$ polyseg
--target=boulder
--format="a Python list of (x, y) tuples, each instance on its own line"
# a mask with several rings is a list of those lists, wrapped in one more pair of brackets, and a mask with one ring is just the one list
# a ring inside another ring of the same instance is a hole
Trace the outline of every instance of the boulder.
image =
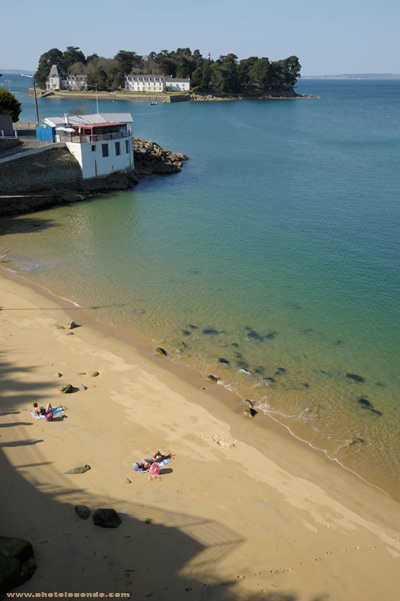
[(73, 386), (71, 384), (67, 384), (63, 386), (62, 385), (61, 389), (60, 389), (62, 393), (67, 394), (72, 393), (74, 390)]
[(93, 513), (92, 517), (94, 524), (104, 528), (115, 528), (119, 527), (122, 522), (122, 520), (114, 509), (110, 509), (100, 508)]
[(0, 598), (14, 588), (21, 585), (31, 578), (36, 566), (33, 560), (33, 549), (30, 542), (20, 538), (8, 537), (0, 536)]
[(84, 520), (88, 519), (91, 513), (91, 510), (85, 505), (76, 505), (75, 508), (75, 510), (77, 514), (80, 518)]

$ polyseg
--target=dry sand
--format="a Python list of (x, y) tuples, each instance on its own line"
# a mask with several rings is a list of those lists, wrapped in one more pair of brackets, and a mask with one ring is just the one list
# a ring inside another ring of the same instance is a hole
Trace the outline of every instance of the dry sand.
[[(399, 504), (272, 424), (266, 429), (267, 418), (246, 418), (240, 402), (194, 372), (181, 377), (174, 366), (145, 346), (138, 349), (113, 336), (107, 329), (94, 328), (79, 310), (65, 312), (53, 298), (41, 294), (14, 278), (0, 277), (1, 396), (0, 419), (1, 475), (1, 534), (26, 538), (32, 542), (38, 567), (32, 579), (18, 588), (18, 592), (76, 592), (129, 593), (134, 601), (150, 599), (167, 601), (194, 600), (343, 601), (397, 601), (400, 597), (400, 547)], [(124, 520), (118, 529), (103, 529), (76, 516), (74, 505), (85, 504), (92, 508), (113, 507)], [(152, 479), (133, 470), (131, 463), (159, 449), (174, 456), (161, 475)], [(64, 405), (66, 418), (52, 421), (34, 420), (29, 413), (33, 401)], [(60, 394), (59, 387), (67, 383), (88, 388), (68, 395)], [(88, 463), (92, 469), (84, 474), (67, 475), (66, 470)], [(71, 317), (82, 326), (71, 331), (67, 328)]]

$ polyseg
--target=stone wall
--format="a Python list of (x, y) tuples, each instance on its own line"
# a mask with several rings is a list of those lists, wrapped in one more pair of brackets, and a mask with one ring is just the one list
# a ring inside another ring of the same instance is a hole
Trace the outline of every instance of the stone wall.
[(20, 155), (16, 156), (14, 160), (3, 163), (0, 163), (0, 194), (14, 194), (32, 192), (40, 192), (52, 189), (59, 186), (63, 186), (74, 183), (82, 179), (81, 171), (79, 164), (66, 148), (51, 148), (37, 154), (29, 156)]

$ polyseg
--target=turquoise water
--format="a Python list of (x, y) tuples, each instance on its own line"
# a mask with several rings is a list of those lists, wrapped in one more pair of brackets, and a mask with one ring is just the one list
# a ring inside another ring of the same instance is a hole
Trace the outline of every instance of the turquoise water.
[[(220, 377), (222, 381), (287, 426), (293, 433), (400, 499), (399, 310), (399, 81), (303, 81), (298, 86), (299, 91), (322, 97), (318, 99), (166, 104), (151, 106), (146, 102), (100, 101), (100, 111), (131, 111), (136, 135), (191, 157), (179, 175), (144, 179), (135, 189), (79, 204), (0, 221), (0, 253), (3, 265), (90, 309), (99, 320), (145, 334), (167, 350), (174, 359)], [(40, 116), (70, 112), (73, 106), (93, 101), (39, 100)], [(34, 120), (33, 100), (22, 96), (24, 105), (20, 120)], [(361, 376), (362, 382), (345, 374)]]

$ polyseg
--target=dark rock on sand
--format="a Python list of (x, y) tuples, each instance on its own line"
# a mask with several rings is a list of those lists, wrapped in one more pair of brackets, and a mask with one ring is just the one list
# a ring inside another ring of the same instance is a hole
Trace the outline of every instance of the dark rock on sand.
[(268, 333), (265, 337), (266, 340), (272, 340), (277, 336), (278, 332), (274, 331), (272, 331)]
[(360, 383), (365, 382), (365, 378), (356, 374), (348, 373), (346, 373), (346, 377)]
[(73, 329), (79, 327), (75, 322), (75, 321), (72, 320), (69, 325), (69, 327), (68, 325), (69, 329)]
[(239, 346), (240, 345), (236, 342), (234, 342), (230, 345), (233, 347), (238, 348)]
[(97, 371), (92, 372), (90, 375), (92, 376), (90, 377), (95, 377), (99, 376), (99, 372)]
[(254, 372), (257, 374), (262, 374), (266, 371), (265, 370), (264, 366), (257, 366), (254, 368)]
[(188, 327), (193, 330), (199, 329), (198, 328), (198, 326), (191, 324), (190, 323)]
[(92, 517), (94, 524), (104, 528), (116, 528), (120, 526), (122, 522), (122, 520), (114, 509), (110, 509), (100, 508), (93, 513)]
[(224, 358), (219, 358), (217, 359), (218, 363), (228, 366), (229, 364), (230, 366), (230, 364), (229, 360), (228, 360)]
[(191, 332), (187, 330), (182, 330), (182, 334), (185, 336), (190, 336), (191, 334)]
[(252, 407), (247, 407), (244, 412), (245, 414), (246, 415), (252, 418), (256, 416), (258, 412)]
[(247, 362), (241, 359), (237, 361), (236, 360), (236, 365), (241, 368), (244, 369), (248, 369), (249, 365)]
[(64, 473), (68, 474), (81, 474), (91, 469), (91, 466), (86, 464), (87, 465), (76, 467)]
[(80, 518), (84, 520), (88, 519), (91, 513), (91, 510), (85, 505), (76, 505), (75, 508), (75, 510), (77, 514)]
[(286, 373), (286, 369), (282, 367), (278, 367), (275, 373), (277, 375)]
[(167, 354), (166, 350), (161, 347), (157, 347), (155, 350), (155, 352), (163, 356), (167, 356)]
[(30, 579), (36, 567), (33, 557), (33, 548), (29, 541), (19, 538), (0, 536), (0, 598), (14, 588), (21, 585), (25, 582)]
[(215, 383), (219, 381), (219, 377), (217, 376), (215, 376), (211, 374), (210, 373), (207, 377), (207, 378), (210, 382), (214, 382)]
[(268, 385), (272, 383), (274, 383), (277, 381), (272, 377), (263, 377), (262, 380), (264, 382)]

